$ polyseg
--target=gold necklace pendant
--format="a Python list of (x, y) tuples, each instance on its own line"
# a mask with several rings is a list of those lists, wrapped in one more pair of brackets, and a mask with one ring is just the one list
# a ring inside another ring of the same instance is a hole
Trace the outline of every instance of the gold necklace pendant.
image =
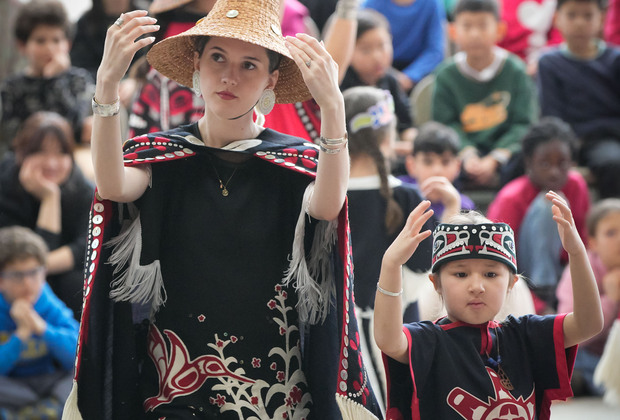
[(222, 196), (227, 197), (229, 194), (229, 192), (226, 187), (222, 187), (222, 188), (221, 192)]

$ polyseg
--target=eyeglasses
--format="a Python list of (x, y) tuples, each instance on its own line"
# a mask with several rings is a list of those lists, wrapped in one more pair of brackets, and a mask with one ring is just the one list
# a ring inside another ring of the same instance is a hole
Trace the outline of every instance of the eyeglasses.
[(6, 271), (0, 272), (0, 277), (9, 281), (17, 283), (22, 282), (27, 278), (32, 279), (38, 278), (39, 275), (45, 272), (45, 266), (39, 266), (33, 269), (25, 271)]

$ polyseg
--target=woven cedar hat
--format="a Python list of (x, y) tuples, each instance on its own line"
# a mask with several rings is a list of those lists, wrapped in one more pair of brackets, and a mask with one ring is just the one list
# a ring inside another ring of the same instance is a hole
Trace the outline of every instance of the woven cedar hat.
[(153, 0), (149, 8), (149, 14), (158, 14), (167, 11), (172, 10), (191, 2), (193, 0)]
[(274, 90), (277, 103), (292, 103), (306, 100), (311, 98), (300, 71), (290, 55), (281, 32), (279, 17), (279, 0), (218, 0), (211, 11), (192, 28), (180, 34), (165, 39), (154, 45), (147, 55), (148, 62), (162, 74), (188, 87), (192, 87), (193, 63), (196, 38), (202, 36), (215, 36), (236, 39), (264, 47), (282, 55), (279, 70), (279, 77)]

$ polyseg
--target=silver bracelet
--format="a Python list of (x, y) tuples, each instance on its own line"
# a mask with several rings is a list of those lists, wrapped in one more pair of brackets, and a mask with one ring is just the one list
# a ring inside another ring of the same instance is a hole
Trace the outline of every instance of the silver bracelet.
[(402, 289), (398, 292), (391, 292), (384, 289), (380, 287), (378, 283), (377, 284), (377, 291), (378, 291), (383, 294), (388, 296), (395, 297), (401, 296), (403, 292), (403, 289), (401, 288)]
[(357, 16), (357, 10), (359, 7), (359, 0), (339, 0), (337, 4), (336, 3), (335, 13), (338, 18), (343, 19), (351, 20), (355, 20)]
[(319, 141), (322, 145), (327, 146), (336, 147), (341, 146), (347, 143), (348, 141), (348, 134), (345, 130), (345, 132), (344, 136), (340, 138), (330, 139), (326, 138), (321, 135), (319, 138)]
[(93, 115), (104, 117), (109, 117), (114, 116), (118, 114), (120, 110), (120, 100), (118, 97), (115, 102), (111, 104), (102, 104), (97, 101), (93, 95), (91, 106), (92, 106)]
[(319, 145), (321, 151), (327, 154), (337, 154), (339, 153), (346, 148), (346, 143), (345, 146), (336, 148), (329, 148), (325, 147), (321, 142)]

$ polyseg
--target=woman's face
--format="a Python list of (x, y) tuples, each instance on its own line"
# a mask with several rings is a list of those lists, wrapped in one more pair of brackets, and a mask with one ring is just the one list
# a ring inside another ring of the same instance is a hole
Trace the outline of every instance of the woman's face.
[(195, 69), (200, 71), (201, 90), (205, 103), (207, 111), (225, 119), (233, 119), (246, 114), (251, 115), (251, 111), (265, 89), (275, 87), (278, 76), (278, 71), (269, 74), (269, 60), (265, 48), (239, 40), (219, 37), (211, 37), (205, 46), (201, 56), (195, 55)]
[(40, 150), (35, 153), (28, 155), (25, 159), (32, 161), (34, 166), (40, 169), (44, 178), (58, 185), (62, 185), (68, 178), (71, 172), (73, 165), (73, 161), (71, 155), (64, 152), (60, 142), (53, 134), (47, 134), (41, 144)]

